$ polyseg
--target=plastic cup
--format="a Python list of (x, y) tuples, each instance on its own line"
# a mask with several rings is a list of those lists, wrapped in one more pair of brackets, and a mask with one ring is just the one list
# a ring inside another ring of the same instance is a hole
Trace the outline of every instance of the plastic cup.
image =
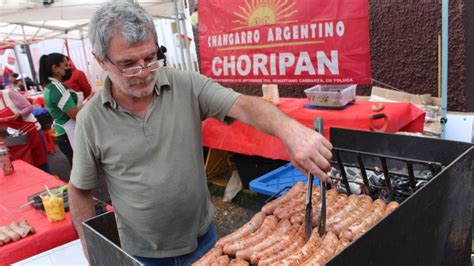
[(61, 221), (64, 220), (65, 216), (64, 200), (63, 198), (62, 191), (52, 191), (51, 195), (47, 192), (41, 193), (40, 195), (48, 220), (51, 222)]

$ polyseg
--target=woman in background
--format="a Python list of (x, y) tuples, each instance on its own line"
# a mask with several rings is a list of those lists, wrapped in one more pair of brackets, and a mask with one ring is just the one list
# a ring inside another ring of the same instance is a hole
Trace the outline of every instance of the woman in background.
[(64, 82), (71, 77), (71, 70), (69, 65), (69, 61), (65, 55), (58, 53), (52, 53), (48, 55), (43, 55), (40, 59), (40, 69), (39, 67), (40, 82), (45, 85), (44, 97), (46, 106), (54, 121), (57, 138), (58, 146), (68, 159), (72, 166), (73, 149), (74, 145), (74, 137), (75, 119), (77, 114), (82, 107), (82, 103), (78, 102), (77, 94), (64, 85)]
[(71, 71), (71, 78), (64, 82), (64, 83), (67, 87), (75, 91), (75, 92), (82, 93), (83, 95), (83, 100), (91, 95), (92, 90), (86, 75), (84, 72), (76, 68), (73, 62), (68, 58)]
[[(37, 120), (32, 113), (33, 107), (25, 97), (14, 91), (10, 90), (2, 90), (0, 93), (0, 125), (8, 129), (8, 127), (25, 132), (28, 138), (28, 146), (30, 146), (33, 163), (33, 165), (47, 172), (49, 172), (48, 160), (47, 159), (45, 144), (41, 127)], [(17, 160), (22, 158), (13, 158)]]

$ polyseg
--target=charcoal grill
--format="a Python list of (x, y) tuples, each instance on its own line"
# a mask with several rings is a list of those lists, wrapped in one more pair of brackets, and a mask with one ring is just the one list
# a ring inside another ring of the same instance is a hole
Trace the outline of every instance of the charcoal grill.
[[(355, 241), (341, 253), (330, 261), (328, 265), (470, 265), (472, 208), (471, 207), (472, 197), (471, 188), (474, 168), (473, 163), (474, 151), (473, 144), (418, 137), (332, 128), (330, 134), (334, 149), (334, 164), (341, 170), (340, 181), (347, 192), (351, 194), (350, 181), (347, 177), (345, 167), (355, 167), (360, 169), (363, 181), (359, 184), (367, 187), (366, 192), (374, 197), (381, 197), (376, 195), (367, 178), (366, 170), (374, 170), (378, 164), (385, 178), (385, 188), (388, 193), (388, 200), (396, 199), (402, 202), (400, 207)], [(405, 199), (396, 197), (396, 192), (392, 185), (392, 176), (402, 176), (408, 180), (411, 193)], [(433, 174), (423, 187), (416, 187), (415, 167), (425, 167)], [(390, 164), (405, 165), (406, 172), (392, 171)]]

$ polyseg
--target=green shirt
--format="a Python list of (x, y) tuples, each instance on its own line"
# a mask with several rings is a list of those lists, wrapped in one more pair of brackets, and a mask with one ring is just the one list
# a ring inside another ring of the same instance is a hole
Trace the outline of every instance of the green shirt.
[(62, 126), (70, 119), (66, 113), (77, 105), (77, 94), (71, 90), (61, 82), (53, 78), (49, 78), (50, 82), (46, 85), (44, 95), (44, 100), (49, 112), (53, 118), (55, 122), (55, 129), (58, 136), (65, 134), (65, 132)]
[(215, 117), (223, 121), (239, 94), (223, 87), (198, 73), (181, 71), (171, 68), (162, 68), (157, 71), (157, 82), (152, 100), (144, 118), (138, 117), (119, 106), (111, 96), (109, 79), (105, 83), (105, 88), (89, 101), (78, 115), (76, 123), (76, 143), (70, 182), (79, 189), (93, 189), (98, 183), (99, 173), (103, 170), (117, 219), (117, 224), (121, 241), (121, 247), (129, 254), (146, 257), (169, 257), (191, 253), (197, 246), (197, 238), (206, 232), (212, 220), (215, 210), (210, 202), (205, 173), (202, 146), (201, 121), (209, 117)]

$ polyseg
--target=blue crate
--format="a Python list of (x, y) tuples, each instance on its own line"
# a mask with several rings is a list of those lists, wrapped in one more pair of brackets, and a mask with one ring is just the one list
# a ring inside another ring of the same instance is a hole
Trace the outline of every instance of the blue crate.
[[(301, 181), (305, 183), (307, 182), (307, 177), (301, 173), (298, 169), (291, 165), (291, 162), (270, 172), (251, 181), (249, 188), (253, 191), (262, 194), (271, 196), (275, 194), (284, 188), (288, 186), (292, 187), (296, 182)], [(281, 192), (275, 196), (279, 197), (287, 192), (290, 189), (286, 189)], [(314, 182), (315, 186), (319, 186), (319, 179), (315, 178)]]

